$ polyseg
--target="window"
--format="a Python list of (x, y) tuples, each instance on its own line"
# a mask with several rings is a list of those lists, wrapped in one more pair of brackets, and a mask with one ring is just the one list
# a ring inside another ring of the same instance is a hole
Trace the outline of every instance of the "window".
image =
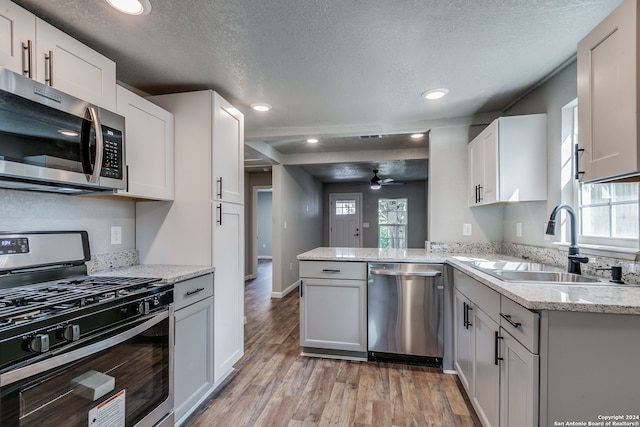
[(336, 212), (335, 210), (336, 215), (352, 215), (356, 214), (356, 200), (336, 200), (335, 204)]
[(408, 220), (408, 199), (405, 198), (401, 199), (378, 199), (378, 219), (379, 241), (379, 248), (407, 248), (407, 240), (406, 240)]
[[(639, 217), (640, 187), (637, 183), (620, 182), (616, 183), (603, 183), (593, 184), (581, 183), (576, 180), (575, 189), (577, 196), (578, 215), (580, 240), (584, 243), (605, 244), (609, 246), (637, 246), (639, 235), (640, 215)], [(572, 119), (571, 146), (577, 145), (578, 127), (577, 103), (572, 108), (571, 121)], [(574, 160), (574, 166), (578, 163)]]

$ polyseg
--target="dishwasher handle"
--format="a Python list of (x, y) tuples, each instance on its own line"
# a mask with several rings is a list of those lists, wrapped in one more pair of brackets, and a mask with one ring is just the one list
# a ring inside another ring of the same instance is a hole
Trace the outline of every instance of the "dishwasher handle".
[(375, 269), (370, 270), (370, 274), (375, 275), (398, 276), (411, 277), (409, 276), (424, 277), (435, 277), (440, 276), (443, 274), (439, 271), (434, 270), (430, 271), (418, 271), (414, 272), (394, 270)]

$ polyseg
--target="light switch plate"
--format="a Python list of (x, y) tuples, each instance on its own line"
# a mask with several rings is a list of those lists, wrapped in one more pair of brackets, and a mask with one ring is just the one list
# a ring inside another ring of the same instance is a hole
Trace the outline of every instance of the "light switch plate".
[(472, 224), (470, 223), (464, 223), (463, 226), (463, 236), (471, 236), (472, 234)]

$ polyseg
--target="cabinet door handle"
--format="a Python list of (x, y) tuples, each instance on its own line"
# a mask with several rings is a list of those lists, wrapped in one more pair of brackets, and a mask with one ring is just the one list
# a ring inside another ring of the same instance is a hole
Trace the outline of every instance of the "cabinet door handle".
[(222, 199), (222, 177), (219, 177), (216, 182), (217, 182), (218, 191), (217, 194), (218, 199)]
[(479, 203), (483, 201), (482, 193), (483, 187), (482, 185), (478, 185), (478, 201)]
[(478, 189), (478, 185), (476, 185), (475, 188), (475, 203), (478, 203), (479, 202)]
[(339, 273), (342, 271), (339, 269), (323, 269), (322, 272), (327, 273)]
[(185, 295), (186, 297), (191, 296), (198, 293), (202, 291), (204, 291), (205, 288), (197, 288), (197, 289), (190, 291), (186, 292)]
[(523, 325), (519, 322), (515, 322), (511, 320), (511, 315), (506, 315), (502, 313), (500, 313), (500, 317), (501, 317), (506, 320), (509, 324), (515, 328), (518, 328)]
[(217, 213), (218, 218), (216, 219), (216, 223), (221, 226), (222, 226), (222, 204), (218, 204), (217, 208), (216, 206)]
[(32, 41), (28, 40), (26, 43), (22, 43), (22, 49), (23, 76), (30, 78), (32, 78)]
[(584, 171), (580, 171), (579, 162), (579, 153), (585, 151), (585, 149), (581, 149), (578, 144), (574, 144), (574, 167), (575, 173), (574, 178), (579, 181), (581, 175), (585, 173)]
[(470, 311), (473, 310), (473, 309), (470, 304), (467, 304), (466, 310), (467, 316), (467, 328), (468, 330), (470, 325), (471, 326), (474, 324), (468, 319), (470, 319), (469, 314)]
[(499, 357), (499, 340), (503, 339), (503, 337), (500, 337), (498, 331), (495, 331), (495, 365), (499, 365), (499, 361), (505, 360), (501, 357)]
[(301, 279), (299, 289), (299, 297), (302, 298), (303, 296), (303, 283)]
[(50, 51), (44, 56), (45, 62), (45, 83), (50, 86), (53, 86), (53, 53), (54, 52)]
[(463, 325), (465, 329), (468, 329), (468, 320), (467, 303), (465, 302), (463, 302)]

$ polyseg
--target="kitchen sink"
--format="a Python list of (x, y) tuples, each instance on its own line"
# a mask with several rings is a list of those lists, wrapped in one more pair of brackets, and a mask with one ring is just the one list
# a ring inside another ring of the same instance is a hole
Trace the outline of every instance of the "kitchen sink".
[(557, 267), (535, 262), (498, 260), (499, 261), (483, 261), (466, 262), (471, 266), (490, 275), (503, 281), (527, 284), (545, 283), (595, 285), (613, 285), (609, 282), (595, 277), (589, 277), (567, 272)]
[(543, 282), (566, 283), (603, 283), (600, 279), (592, 277), (586, 277), (581, 275), (559, 271), (525, 271), (503, 270), (494, 270), (491, 274), (503, 280), (518, 282)]
[(483, 270), (493, 270), (516, 271), (561, 271), (561, 269), (557, 267), (539, 263), (520, 261), (474, 261), (469, 263), (474, 267)]

